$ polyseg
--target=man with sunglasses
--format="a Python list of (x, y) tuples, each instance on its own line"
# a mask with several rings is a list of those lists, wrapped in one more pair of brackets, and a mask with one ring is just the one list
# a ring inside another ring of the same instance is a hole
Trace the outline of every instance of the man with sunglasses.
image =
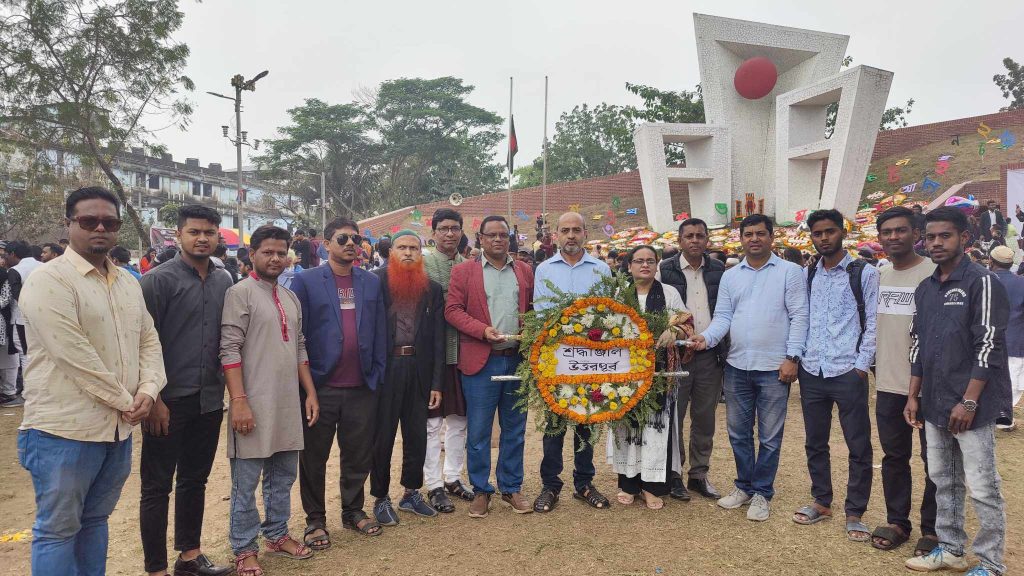
[[(461, 377), (457, 367), (459, 356), (459, 337), (457, 328), (446, 322), (445, 343), (445, 363), (443, 367), (442, 404), (428, 413), (426, 462), (424, 468), (424, 481), (430, 504), (441, 513), (452, 513), (456, 509), (448, 494), (470, 502), (474, 493), (461, 482), (460, 475), (465, 463), (465, 449), (467, 433), (466, 404), (462, 388)], [(433, 231), (434, 249), (424, 255), (423, 260), (428, 276), (442, 287), (443, 297), (447, 298), (453, 268), (465, 260), (457, 251), (464, 236), (462, 215), (449, 208), (439, 208), (433, 215), (431, 222)], [(442, 457), (442, 425), (445, 429), (443, 440), (444, 452)]]
[(118, 197), (104, 188), (90, 187), (72, 191), (65, 203), (71, 248), (62, 257), (36, 270), (27, 281), (21, 301), (33, 357), (26, 373), (25, 411), (18, 438), (19, 461), (32, 474), (37, 506), (32, 545), (32, 574), (39, 576), (72, 573), (91, 576), (105, 574), (108, 537), (107, 522), (131, 469), (132, 428), (147, 417), (166, 380), (158, 333), (146, 308), (140, 283), (107, 258), (121, 225)]
[(356, 265), (362, 239), (355, 222), (340, 217), (328, 223), (323, 234), (329, 257), (327, 265), (299, 272), (291, 286), (302, 306), (303, 327), (310, 365), (320, 404), (320, 419), (305, 430), (305, 448), (300, 457), (300, 483), (302, 502), (306, 515), (305, 543), (316, 551), (330, 547), (330, 537), (326, 529), (325, 483), (327, 463), (335, 436), (341, 453), (342, 526), (369, 536), (381, 535), (382, 527), (364, 513), (364, 484), (372, 465), (378, 397), (377, 390), (383, 378), (388, 354), (386, 313), (380, 279)]

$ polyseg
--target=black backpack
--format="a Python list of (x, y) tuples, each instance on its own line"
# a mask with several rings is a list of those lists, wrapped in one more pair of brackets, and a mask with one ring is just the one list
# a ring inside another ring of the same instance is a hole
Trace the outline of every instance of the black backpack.
[[(849, 276), (851, 289), (856, 301), (860, 325), (860, 333), (857, 344), (857, 351), (859, 351), (866, 325), (866, 316), (862, 280), (863, 270), (868, 264), (863, 260), (857, 259), (850, 262), (846, 269)], [(808, 268), (807, 281), (809, 300), (813, 281), (816, 272), (817, 266), (817, 261), (813, 265)]]

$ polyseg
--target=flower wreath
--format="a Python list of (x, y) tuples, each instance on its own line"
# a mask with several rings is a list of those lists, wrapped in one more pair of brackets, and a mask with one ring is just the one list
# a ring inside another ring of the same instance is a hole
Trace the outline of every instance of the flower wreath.
[[(524, 319), (523, 350), (527, 360), (521, 364), (517, 373), (524, 382), (519, 392), (524, 398), (522, 404), (540, 409), (547, 417), (538, 421), (538, 426), (548, 434), (565, 432), (566, 427), (580, 425), (608, 425), (614, 427), (624, 424), (629, 420), (642, 425), (658, 407), (655, 397), (665, 389), (664, 379), (655, 377), (655, 333), (659, 333), (667, 324), (667, 315), (641, 313), (635, 291), (623, 275), (602, 278), (583, 298), (567, 294), (548, 284), (555, 295), (549, 299), (551, 307), (528, 313)], [(580, 374), (558, 374), (559, 360), (557, 355), (562, 346), (582, 351), (600, 367)], [(624, 363), (623, 355), (628, 351), (628, 369), (602, 370), (612, 364), (610, 351), (621, 350), (615, 356)]]

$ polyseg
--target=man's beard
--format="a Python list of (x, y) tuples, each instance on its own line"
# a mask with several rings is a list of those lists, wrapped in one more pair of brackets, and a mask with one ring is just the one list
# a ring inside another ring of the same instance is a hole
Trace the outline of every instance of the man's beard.
[(572, 245), (566, 245), (562, 246), (562, 251), (568, 254), (572, 255), (576, 255), (582, 251), (582, 247), (578, 244)]
[(388, 264), (388, 277), (389, 289), (393, 305), (405, 308), (411, 308), (419, 303), (420, 299), (426, 292), (429, 286), (429, 278), (426, 273), (422, 259), (415, 262), (406, 262), (393, 259)]
[(99, 255), (103, 255), (107, 254), (111, 249), (108, 247), (90, 246), (89, 251), (92, 254)]

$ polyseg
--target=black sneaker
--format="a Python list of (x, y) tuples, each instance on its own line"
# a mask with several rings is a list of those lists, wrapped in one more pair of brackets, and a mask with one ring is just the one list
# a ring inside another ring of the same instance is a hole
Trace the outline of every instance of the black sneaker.
[(386, 497), (376, 500), (373, 509), (374, 515), (377, 522), (383, 526), (395, 526), (399, 524), (399, 519), (397, 514), (394, 509), (390, 498)]
[(400, 501), (398, 506), (399, 510), (410, 512), (419, 516), (428, 517), (434, 517), (439, 513), (434, 508), (423, 499), (419, 490), (407, 492)]
[(180, 556), (175, 562), (173, 570), (173, 576), (225, 576), (234, 572), (234, 566), (216, 566), (203, 554), (201, 554), (191, 561), (183, 561)]

